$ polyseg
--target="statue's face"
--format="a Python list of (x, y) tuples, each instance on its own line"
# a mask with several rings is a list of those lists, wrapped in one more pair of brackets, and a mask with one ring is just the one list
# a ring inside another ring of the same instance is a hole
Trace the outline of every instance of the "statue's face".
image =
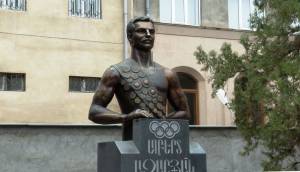
[(143, 51), (148, 51), (152, 49), (153, 47), (155, 36), (155, 30), (153, 24), (150, 22), (146, 22), (140, 21), (142, 22), (136, 22), (135, 25), (136, 26), (131, 38), (128, 40), (130, 41), (132, 46), (138, 49), (145, 50)]

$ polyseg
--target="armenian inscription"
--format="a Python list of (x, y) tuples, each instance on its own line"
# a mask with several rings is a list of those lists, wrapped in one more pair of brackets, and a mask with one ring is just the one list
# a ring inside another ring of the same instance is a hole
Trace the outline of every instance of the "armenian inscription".
[[(191, 145), (189, 144), (188, 121), (182, 120), (171, 120), (149, 119), (137, 119), (133, 125), (133, 141), (128, 141), (104, 143), (99, 143), (98, 148), (98, 172), (113, 172), (107, 170), (107, 166), (110, 162), (105, 154), (108, 154), (115, 159), (111, 169), (115, 172), (121, 171), (124, 172), (206, 172), (206, 154), (199, 144), (194, 143)], [(111, 146), (107, 145), (116, 145), (109, 148), (112, 150), (104, 150)], [(120, 162), (118, 169), (116, 162)]]

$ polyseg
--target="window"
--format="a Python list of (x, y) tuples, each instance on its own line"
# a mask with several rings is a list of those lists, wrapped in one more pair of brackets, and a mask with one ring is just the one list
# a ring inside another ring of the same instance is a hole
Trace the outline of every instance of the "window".
[[(182, 89), (187, 98), (188, 103), (190, 111), (191, 117), (190, 121), (189, 121), (191, 125), (194, 125), (199, 124), (199, 110), (198, 105), (199, 107), (198, 100), (198, 84), (196, 79), (185, 73), (179, 72), (177, 72), (177, 75)], [(168, 113), (173, 111), (173, 109), (168, 103)]]
[(174, 23), (192, 25), (200, 25), (200, 0), (160, 0), (159, 3), (160, 18), (160, 22), (169, 23)]
[(26, 0), (0, 0), (0, 8), (3, 9), (17, 10), (21, 11), (25, 11), (26, 9)]
[(76, 16), (90, 18), (100, 19), (101, 17), (101, 10), (100, 12), (101, 6), (101, 0), (69, 0), (69, 15), (72, 16)]
[(0, 73), (0, 91), (25, 91), (25, 74), (15, 73)]
[(229, 28), (238, 29), (244, 29), (249, 30), (250, 28), (250, 21), (249, 23), (251, 13), (255, 12), (254, 11), (254, 0), (228, 0), (228, 22)]
[(74, 76), (70, 76), (69, 79), (69, 91), (80, 92), (95, 92), (96, 89), (100, 81), (100, 78), (94, 77), (84, 77)]

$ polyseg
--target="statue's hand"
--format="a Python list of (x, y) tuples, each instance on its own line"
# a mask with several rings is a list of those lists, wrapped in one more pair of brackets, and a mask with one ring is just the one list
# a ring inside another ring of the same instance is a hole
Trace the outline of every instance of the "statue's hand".
[(145, 110), (140, 109), (136, 109), (136, 110), (130, 113), (126, 116), (126, 120), (131, 120), (141, 118), (152, 118), (153, 116), (152, 114)]

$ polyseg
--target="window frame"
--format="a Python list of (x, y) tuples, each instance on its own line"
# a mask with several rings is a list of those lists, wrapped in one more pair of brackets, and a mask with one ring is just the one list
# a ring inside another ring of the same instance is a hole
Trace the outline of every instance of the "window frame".
[[(170, 23), (173, 24), (178, 24), (194, 26), (201, 26), (201, 0), (195, 0), (198, 1), (198, 6), (199, 7), (195, 6), (197, 13), (198, 14), (194, 16), (197, 16), (198, 20), (196, 23), (197, 24), (189, 24), (188, 21), (188, 1), (190, 0), (183, 0), (184, 8), (183, 6), (184, 12), (184, 22), (180, 22), (176, 21), (176, 8), (175, 0), (171, 0), (171, 19)], [(165, 22), (160, 19), (160, 22), (163, 23), (168, 23), (170, 22)], [(159, 4), (161, 4), (160, 2), (159, 0)]]
[[(69, 85), (68, 90), (68, 92), (75, 93), (95, 93), (96, 90), (98, 86), (96, 88), (94, 91), (87, 91), (85, 90), (86, 91), (76, 90), (71, 90), (71, 78), (77, 78), (82, 80), (83, 79), (91, 79), (89, 78), (95, 79), (99, 79), (98, 85), (100, 83), (101, 79), (101, 77), (97, 77), (85, 76), (76, 76), (72, 75), (70, 76), (69, 77), (69, 81), (68, 79), (69, 84), (67, 85)], [(80, 84), (82, 84), (81, 81)]]
[[(199, 97), (200, 97), (199, 92), (199, 84), (198, 80), (188, 73), (179, 71), (175, 73), (178, 75), (180, 75), (177, 73), (184, 73), (182, 74), (186, 75), (194, 80), (196, 85), (195, 86), (197, 87), (193, 88), (183, 88), (181, 87), (182, 92), (186, 95), (187, 94), (193, 94), (194, 97), (195, 95), (195, 100), (194, 105), (195, 103), (195, 109), (194, 107), (195, 114), (191, 114), (191, 117), (193, 117), (194, 124), (189, 124), (192, 125), (200, 125), (200, 114)], [(172, 108), (172, 107), (170, 108), (171, 105), (170, 105), (169, 101), (167, 101), (166, 108), (166, 112), (169, 113), (171, 112)], [(181, 85), (180, 81), (179, 79), (179, 82)], [(190, 106), (189, 103), (188, 106)]]
[[(0, 72), (0, 76), (1, 74), (4, 75), (5, 75), (6, 81), (5, 80), (6, 88), (6, 89), (3, 88), (3, 91), (2, 88), (3, 86), (4, 88), (4, 85), (0, 85), (0, 92), (4, 91), (5, 92), (25, 92), (26, 90), (26, 74), (24, 73), (20, 73), (4, 72)], [(22, 79), (23, 79), (22, 82), (22, 89), (16, 90), (8, 90), (7, 87), (7, 79), (8, 75), (15, 75)]]
[(195, 98), (195, 110), (194, 108), (195, 114), (194, 114), (190, 117), (194, 117), (194, 123), (196, 123), (192, 125), (200, 125), (200, 118), (199, 111), (200, 113), (199, 102), (199, 95), (198, 82), (197, 85), (197, 89), (183, 89), (181, 90), (185, 93), (194, 94)]

